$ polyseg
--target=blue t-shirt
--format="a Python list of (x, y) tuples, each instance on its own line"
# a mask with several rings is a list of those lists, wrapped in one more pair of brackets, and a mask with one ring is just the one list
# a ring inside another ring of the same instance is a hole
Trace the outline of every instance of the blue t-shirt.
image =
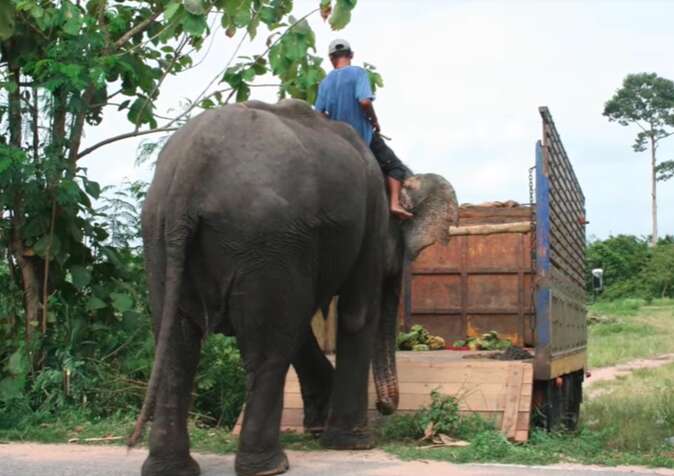
[(319, 112), (327, 113), (331, 119), (345, 122), (351, 125), (361, 136), (366, 144), (370, 144), (373, 134), (373, 129), (359, 103), (360, 100), (367, 99), (375, 100), (372, 92), (367, 71), (362, 68), (354, 66), (348, 66), (331, 71), (320, 84), (315, 109)]

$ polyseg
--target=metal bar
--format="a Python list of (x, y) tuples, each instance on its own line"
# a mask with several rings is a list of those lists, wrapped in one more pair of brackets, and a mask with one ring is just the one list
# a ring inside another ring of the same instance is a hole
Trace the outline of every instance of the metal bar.
[(549, 195), (549, 182), (547, 176), (548, 165), (545, 160), (542, 143), (538, 141), (536, 145), (536, 248), (536, 272), (539, 283), (536, 292), (536, 301), (535, 373), (537, 378), (545, 378), (549, 370), (551, 331), (550, 311), (551, 295), (549, 286), (542, 283), (549, 277), (551, 263), (549, 257), (550, 234)]

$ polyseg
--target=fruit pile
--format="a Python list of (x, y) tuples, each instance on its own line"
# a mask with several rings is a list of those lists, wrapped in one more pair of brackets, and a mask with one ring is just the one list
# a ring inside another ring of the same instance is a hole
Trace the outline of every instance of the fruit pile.
[(420, 325), (417, 324), (412, 326), (409, 333), (402, 332), (398, 335), (397, 344), (399, 350), (414, 351), (418, 351), (441, 350), (445, 349), (445, 342), (442, 337), (430, 335), (427, 330)]
[(503, 350), (513, 346), (510, 340), (500, 338), (497, 332), (492, 330), (492, 331), (485, 333), (478, 337), (471, 337), (465, 340), (461, 340), (453, 342), (453, 347), (457, 348), (461, 348), (465, 347), (472, 351), (479, 350), (487, 350), (491, 351), (496, 350)]

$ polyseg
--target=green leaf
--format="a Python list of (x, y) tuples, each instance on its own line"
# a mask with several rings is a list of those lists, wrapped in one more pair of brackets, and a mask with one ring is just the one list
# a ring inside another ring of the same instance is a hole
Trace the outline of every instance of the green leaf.
[(184, 6), (187, 11), (191, 14), (196, 15), (204, 15), (208, 12), (204, 4), (203, 0), (184, 0)]
[(11, 159), (3, 157), (4, 158), (0, 158), (0, 173), (2, 173), (10, 167), (12, 162)]
[(91, 311), (95, 311), (101, 309), (106, 308), (107, 306), (105, 302), (99, 298), (95, 296), (91, 296), (87, 302), (86, 306), (87, 310)]
[(131, 310), (133, 306), (133, 301), (132, 297), (126, 294), (120, 293), (111, 293), (110, 296), (112, 300), (112, 304), (114, 308), (118, 311), (123, 313), (123, 312)]
[(320, 3), (320, 10), (321, 16), (325, 21), (329, 17), (332, 11), (332, 1), (330, 0), (321, 0)]
[[(169, 22), (180, 9), (182, 5), (178, 2), (173, 2), (166, 6), (165, 10), (164, 11), (164, 18)], [(171, 51), (173, 50), (171, 47)], [(163, 47), (166, 48), (168, 47)]]
[(152, 122), (154, 118), (152, 113), (153, 107), (152, 101), (148, 100), (145, 96), (139, 96), (132, 104), (126, 117), (134, 124), (139, 125)]
[(250, 88), (247, 84), (243, 83), (237, 90), (236, 99), (237, 102), (242, 102), (248, 100), (250, 96)]
[(25, 374), (28, 368), (28, 364), (23, 352), (20, 348), (12, 354), (9, 359), (6, 368), (8, 372), (14, 376)]
[(56, 235), (51, 236), (49, 235), (45, 235), (36, 242), (33, 246), (33, 250), (37, 255), (42, 257), (46, 257), (48, 250), (50, 257), (54, 258), (53, 257), (59, 254), (61, 248), (60, 243), (60, 238)]
[(14, 5), (11, 2), (3, 1), (0, 4), (0, 42), (8, 39), (14, 34), (15, 28), (15, 16), (16, 14)]
[(75, 287), (81, 290), (87, 286), (91, 281), (91, 275), (90, 271), (83, 266), (73, 266), (70, 271), (72, 278), (72, 282)]
[(185, 32), (193, 36), (202, 36), (207, 28), (207, 22), (205, 16), (200, 16), (188, 13), (182, 21), (182, 25)]
[(333, 30), (339, 30), (345, 27), (349, 22), (351, 18), (351, 13), (357, 2), (357, 0), (336, 0), (334, 9), (330, 17), (329, 22)]
[(95, 199), (97, 199), (100, 197), (101, 189), (99, 182), (92, 181), (82, 176), (83, 185), (86, 192)]

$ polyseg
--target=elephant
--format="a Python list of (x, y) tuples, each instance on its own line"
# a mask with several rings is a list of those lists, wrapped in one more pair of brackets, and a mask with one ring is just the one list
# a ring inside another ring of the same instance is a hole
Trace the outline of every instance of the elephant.
[[(379, 412), (392, 413), (398, 404), (398, 386), (395, 362), (395, 341), (403, 255), (413, 257), (434, 242), (448, 240), (449, 226), (457, 221), (458, 209), (454, 188), (443, 178), (435, 174), (415, 175), (405, 181), (400, 202), (416, 216), (404, 222), (389, 215), (383, 174), (368, 147), (349, 125), (325, 118), (303, 101), (287, 99), (273, 105), (254, 100), (207, 110), (190, 120), (169, 139), (158, 157), (156, 170), (142, 208), (142, 233), (156, 351), (147, 393), (128, 445), (137, 443), (145, 423), (152, 417), (148, 456), (142, 467), (142, 476), (196, 476), (200, 467), (190, 455), (187, 417), (202, 341), (209, 332), (236, 336), (246, 374), (247, 398), (235, 466), (238, 476), (280, 474), (290, 467), (279, 441), (285, 377), (291, 364), (300, 378), (306, 429), (319, 434), (322, 446), (335, 449), (363, 449), (373, 447), (367, 424), (368, 371), (373, 368)], [(309, 323), (317, 310), (326, 306), (335, 295), (339, 296), (335, 368), (320, 350)]]

